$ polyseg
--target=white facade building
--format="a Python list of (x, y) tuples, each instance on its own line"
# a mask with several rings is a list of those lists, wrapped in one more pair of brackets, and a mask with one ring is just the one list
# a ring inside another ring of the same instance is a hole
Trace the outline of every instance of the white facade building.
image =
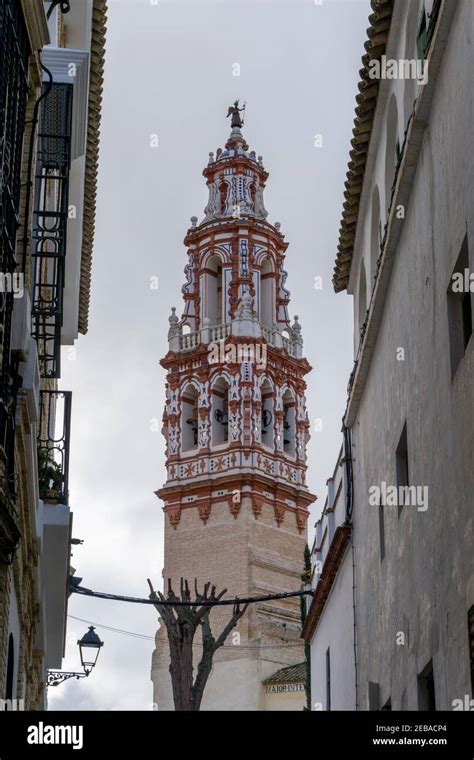
[(72, 519), (68, 488), (71, 406), (71, 392), (61, 388), (61, 346), (72, 346), (79, 334), (87, 331), (94, 222), (105, 31), (106, 0), (83, 0), (79, 3), (51, 3), (40, 0), (4, 1), (0, 15), (0, 33), (4, 66), (1, 75), (1, 112), (2, 176), (9, 176), (17, 192), (9, 192), (2, 183), (2, 210), (6, 197), (13, 211), (14, 225), (1, 218), (1, 267), (21, 274), (22, 289), (10, 303), (11, 322), (4, 315), (9, 311), (8, 296), (2, 295), (1, 340), (0, 467), (0, 700), (19, 709), (43, 709), (46, 704), (47, 670), (61, 668), (65, 640), (69, 584)]
[[(336, 292), (345, 289), (354, 297), (354, 335), (355, 361), (344, 420), (351, 470), (349, 502), (355, 566), (355, 618), (343, 584), (343, 564), (339, 570), (340, 600), (335, 600), (336, 584), (319, 621), (317, 636), (328, 626), (328, 638), (338, 639), (342, 618), (332, 619), (333, 608), (345, 606), (344, 631), (355, 622), (356, 680), (355, 709), (431, 710), (456, 709), (472, 691), (474, 590), (472, 493), (474, 489), (474, 421), (472, 299), (469, 276), (473, 269), (474, 214), (473, 209), (474, 163), (472, 150), (474, 5), (469, 1), (372, 2), (373, 11), (363, 62), (334, 281)], [(420, 80), (399, 75), (403, 68), (425, 62)], [(457, 273), (468, 283), (461, 292), (452, 286)], [(399, 78), (382, 76), (389, 63)], [(321, 677), (321, 651), (313, 659)], [(370, 60), (380, 61), (378, 72)]]
[(316, 524), (316, 532), (311, 554), (312, 573), (311, 584), (314, 591), (304, 628), (304, 637), (310, 645), (311, 679), (311, 710), (355, 710), (355, 664), (353, 610), (353, 585), (354, 581), (350, 518), (347, 514), (348, 503), (347, 474), (345, 458), (341, 447), (333, 475), (327, 480), (328, 491), (322, 514)]

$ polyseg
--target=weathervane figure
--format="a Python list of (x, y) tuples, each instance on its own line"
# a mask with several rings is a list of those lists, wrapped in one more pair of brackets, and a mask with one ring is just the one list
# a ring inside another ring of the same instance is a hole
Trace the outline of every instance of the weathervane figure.
[(233, 106), (230, 106), (228, 109), (227, 117), (232, 116), (231, 123), (231, 128), (237, 127), (239, 128), (243, 126), (244, 122), (240, 115), (240, 113), (245, 111), (245, 105), (241, 108), (238, 107), (239, 103), (239, 100), (236, 100)]

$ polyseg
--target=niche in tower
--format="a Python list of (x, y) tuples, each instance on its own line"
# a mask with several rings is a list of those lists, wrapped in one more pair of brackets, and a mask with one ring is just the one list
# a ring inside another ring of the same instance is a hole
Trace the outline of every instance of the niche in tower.
[(274, 397), (273, 390), (268, 380), (264, 380), (261, 387), (261, 441), (264, 446), (273, 450), (274, 444), (274, 427), (273, 404), (273, 399)]
[(203, 283), (203, 292), (201, 295), (204, 305), (204, 315), (209, 318), (211, 326), (219, 325), (223, 323), (224, 306), (224, 299), (223, 284), (224, 282), (222, 264), (218, 255), (212, 255), (207, 262), (204, 274)]
[(266, 327), (271, 328), (275, 320), (274, 309), (274, 305), (275, 301), (273, 267), (271, 259), (268, 257), (263, 260), (260, 275), (261, 286), (260, 289), (260, 321)]
[(225, 180), (222, 180), (219, 187), (220, 203), (220, 210), (222, 215), (226, 214), (227, 204), (227, 198), (229, 186)]
[(219, 378), (214, 384), (212, 388), (212, 445), (218, 445), (228, 442), (229, 438), (228, 425), (229, 425), (228, 414), (228, 402), (229, 386), (224, 378)]
[(296, 403), (291, 391), (286, 390), (283, 397), (283, 448), (285, 453), (291, 456), (295, 456), (296, 448)]
[(182, 422), (181, 426), (182, 444), (183, 451), (189, 451), (198, 448), (198, 392), (194, 385), (190, 384), (184, 390), (181, 398), (182, 410)]

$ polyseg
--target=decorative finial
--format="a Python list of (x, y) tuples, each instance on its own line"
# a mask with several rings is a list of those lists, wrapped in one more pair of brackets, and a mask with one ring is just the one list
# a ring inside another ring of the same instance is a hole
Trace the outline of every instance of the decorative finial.
[(298, 320), (300, 320), (299, 319), (298, 315), (294, 315), (294, 322), (292, 326), (292, 331), (295, 335), (298, 338), (301, 333), (301, 329), (302, 331), (301, 325)]
[(233, 106), (229, 106), (228, 110), (227, 117), (232, 116), (231, 123), (231, 127), (232, 129), (236, 127), (241, 128), (244, 124), (243, 118), (240, 115), (241, 112), (245, 112), (245, 105), (241, 108), (239, 108), (239, 100), (236, 100)]
[(179, 320), (176, 314), (176, 307), (172, 307), (171, 311), (172, 313), (168, 319), (169, 323), (168, 337), (168, 341), (172, 341), (178, 337), (181, 333), (181, 329), (179, 324)]
[(191, 219), (190, 218), (192, 228), (196, 228), (197, 223), (198, 221), (198, 217), (196, 216), (192, 216)]
[(209, 158), (208, 165), (211, 165), (214, 161), (214, 154), (213, 152), (209, 152)]
[(171, 326), (175, 326), (178, 322), (179, 320), (176, 314), (176, 307), (172, 307), (171, 310), (171, 314), (168, 321), (169, 321), (170, 325)]
[(260, 155), (258, 157), (258, 162), (260, 166), (263, 166), (263, 157), (264, 156)]
[(277, 221), (274, 225), (276, 230), (280, 233), (281, 223)]

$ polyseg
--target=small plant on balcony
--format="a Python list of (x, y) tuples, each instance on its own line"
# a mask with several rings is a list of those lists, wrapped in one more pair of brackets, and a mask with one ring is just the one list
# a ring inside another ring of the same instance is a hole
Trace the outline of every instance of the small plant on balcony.
[(64, 477), (60, 466), (55, 460), (50, 449), (43, 446), (38, 446), (38, 461), (39, 483), (40, 498), (58, 501), (62, 498), (63, 486)]

